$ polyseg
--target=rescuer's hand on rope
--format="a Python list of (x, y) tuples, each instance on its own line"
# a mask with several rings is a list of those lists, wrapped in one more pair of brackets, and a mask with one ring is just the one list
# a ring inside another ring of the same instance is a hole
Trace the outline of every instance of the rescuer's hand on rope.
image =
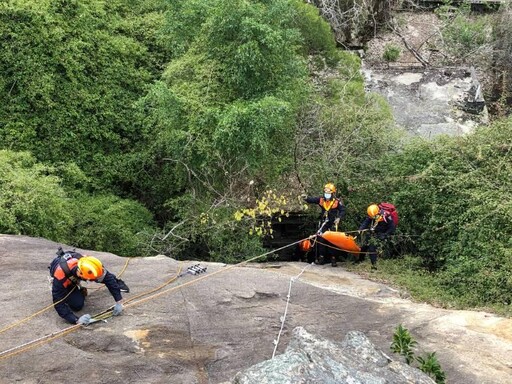
[(77, 324), (82, 325), (86, 325), (90, 324), (91, 320), (91, 315), (89, 314), (84, 314), (77, 320)]
[(117, 316), (121, 314), (123, 310), (123, 306), (121, 302), (117, 302), (114, 307), (113, 310), (113, 316)]

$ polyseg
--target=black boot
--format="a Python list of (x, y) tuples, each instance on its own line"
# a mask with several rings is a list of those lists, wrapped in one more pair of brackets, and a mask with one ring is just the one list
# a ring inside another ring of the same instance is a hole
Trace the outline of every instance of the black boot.
[(325, 259), (323, 255), (321, 255), (315, 260), (315, 264), (319, 265), (323, 265), (325, 263)]
[(331, 258), (331, 266), (333, 267), (337, 267), (337, 263), (336, 258), (337, 257), (333, 256)]
[(118, 284), (121, 291), (122, 292), (129, 293), (130, 289), (129, 288), (124, 282), (123, 280), (119, 279), (116, 278)]

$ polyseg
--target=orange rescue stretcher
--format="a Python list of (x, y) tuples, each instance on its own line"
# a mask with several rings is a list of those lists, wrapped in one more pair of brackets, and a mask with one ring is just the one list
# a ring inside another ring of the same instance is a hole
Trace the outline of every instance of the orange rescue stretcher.
[[(355, 237), (348, 235), (343, 232), (327, 231), (318, 237), (321, 237), (337, 248), (343, 251), (350, 252), (359, 252), (362, 250), (355, 241)], [(304, 239), (299, 245), (302, 251), (309, 251), (312, 247), (312, 242), (308, 239)]]

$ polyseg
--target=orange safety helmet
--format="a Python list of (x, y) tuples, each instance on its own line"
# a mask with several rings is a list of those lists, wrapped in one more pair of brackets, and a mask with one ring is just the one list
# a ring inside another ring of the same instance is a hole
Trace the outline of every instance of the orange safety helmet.
[(377, 204), (373, 204), (369, 206), (368, 205), (367, 212), (368, 216), (372, 218), (372, 219), (376, 217), (379, 214), (380, 210), (380, 209)]
[(86, 280), (93, 280), (97, 279), (103, 275), (104, 270), (102, 264), (100, 260), (92, 256), (84, 256), (78, 259), (77, 270), (77, 274), (79, 278)]
[(310, 251), (312, 247), (311, 242), (309, 239), (305, 239), (299, 243), (299, 248), (300, 246), (301, 251), (306, 252)]
[(327, 183), (324, 187), (324, 192), (326, 192), (326, 190), (330, 191), (328, 192), (333, 194), (336, 193), (336, 186), (332, 183)]

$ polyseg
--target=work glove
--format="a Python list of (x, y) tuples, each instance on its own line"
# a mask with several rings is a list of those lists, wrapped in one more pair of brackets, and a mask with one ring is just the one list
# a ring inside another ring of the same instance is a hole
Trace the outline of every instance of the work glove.
[(91, 320), (91, 315), (89, 314), (84, 314), (77, 320), (77, 324), (82, 325), (86, 325), (90, 324)]
[(117, 316), (121, 314), (123, 309), (123, 307), (122, 303), (118, 303), (120, 302), (116, 303), (113, 309), (113, 316)]

